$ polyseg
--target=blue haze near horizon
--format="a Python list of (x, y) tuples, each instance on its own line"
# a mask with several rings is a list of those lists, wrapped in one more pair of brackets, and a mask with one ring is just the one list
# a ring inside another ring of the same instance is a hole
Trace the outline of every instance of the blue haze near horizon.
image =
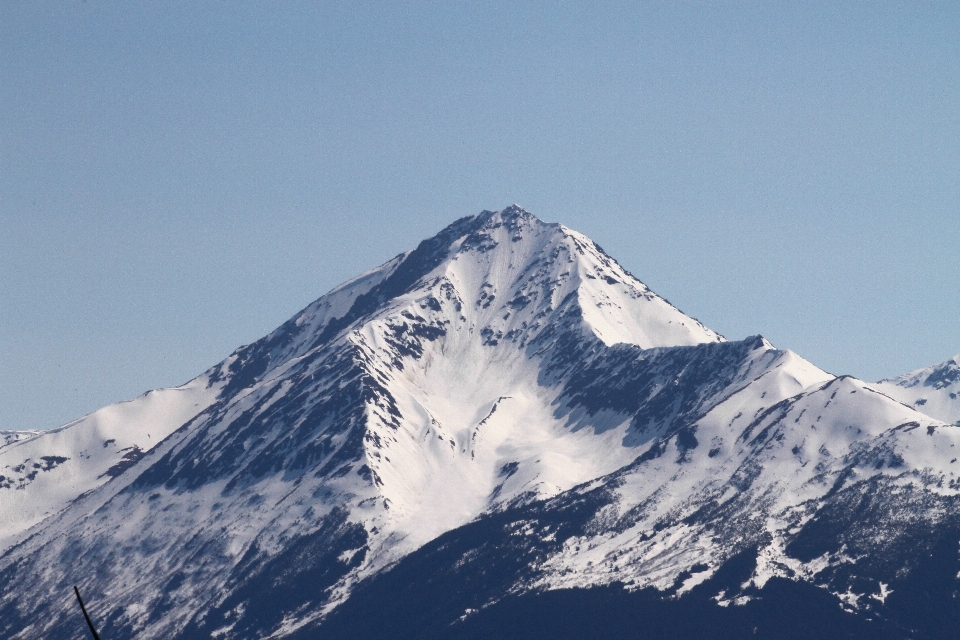
[(215, 2), (110, 4), (93, 1), (0, 4), (0, 429), (50, 428), (152, 388), (181, 384), (274, 328), (326, 290), (407, 250), (457, 218), (517, 203), (545, 220), (563, 223), (588, 235), (656, 292), (732, 340), (759, 333), (830, 371), (875, 380), (945, 360), (960, 350), (960, 4), (948, 2), (539, 3), (525, 8), (499, 3), (363, 4)]

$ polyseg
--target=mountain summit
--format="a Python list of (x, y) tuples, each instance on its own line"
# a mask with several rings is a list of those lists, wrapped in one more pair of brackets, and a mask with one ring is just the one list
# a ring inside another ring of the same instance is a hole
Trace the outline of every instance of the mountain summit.
[[(0, 449), (1, 632), (12, 638), (67, 636), (77, 625), (61, 585), (82, 584), (106, 638), (400, 637), (524, 637), (523, 624), (557, 608), (536, 594), (561, 594), (575, 612), (584, 602), (624, 603), (655, 616), (670, 606), (696, 608), (704, 621), (729, 618), (731, 630), (776, 623), (764, 603), (801, 603), (830, 622), (834, 613), (850, 616), (850, 633), (911, 633), (917, 628), (908, 611), (917, 578), (940, 551), (957, 527), (956, 430), (851, 378), (836, 378), (758, 336), (730, 343), (652, 292), (583, 235), (514, 207), (458, 220), (414, 249), (332, 290), (261, 340), (245, 346), (183, 388), (161, 390), (100, 411), (51, 433), (5, 433)], [(516, 613), (517, 628), (491, 630), (506, 610)], [(678, 621), (660, 636), (683, 631)]]
[(873, 386), (895, 399), (915, 408), (919, 411), (943, 421), (960, 425), (960, 354), (942, 363), (910, 372), (897, 377), (880, 381)]

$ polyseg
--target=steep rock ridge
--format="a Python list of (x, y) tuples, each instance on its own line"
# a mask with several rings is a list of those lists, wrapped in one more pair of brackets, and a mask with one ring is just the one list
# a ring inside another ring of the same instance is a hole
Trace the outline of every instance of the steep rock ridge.
[[(194, 383), (205, 394), (192, 413), (169, 412), (165, 438), (112, 476), (61, 499), (0, 558), (0, 597), (0, 634), (15, 638), (66, 636), (75, 628), (75, 613), (58, 591), (63, 584), (81, 583), (106, 637), (376, 637), (348, 626), (358, 619), (381, 625), (385, 638), (398, 623), (386, 614), (427, 610), (435, 631), (465, 629), (475, 610), (495, 607), (522, 593), (620, 584), (670, 599), (700, 593), (713, 609), (756, 601), (774, 585), (802, 584), (855, 611), (883, 614), (890, 588), (903, 592), (919, 564), (902, 541), (918, 539), (921, 552), (950, 530), (956, 493), (955, 430), (849, 378), (836, 378), (758, 336), (729, 343), (649, 290), (587, 238), (558, 224), (546, 224), (516, 206), (457, 221), (415, 249), (331, 291), (263, 339), (241, 348)], [(6, 435), (0, 456), (30, 439)], [(77, 425), (75, 433), (93, 437), (94, 427)], [(139, 433), (120, 420), (118, 430)]]
[(872, 385), (876, 389), (901, 402), (939, 420), (960, 425), (960, 354), (951, 359), (939, 364), (913, 371), (894, 378), (886, 379)]

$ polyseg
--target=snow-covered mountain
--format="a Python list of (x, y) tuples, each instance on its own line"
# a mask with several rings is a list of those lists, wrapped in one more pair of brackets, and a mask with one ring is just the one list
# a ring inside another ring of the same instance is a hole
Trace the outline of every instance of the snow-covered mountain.
[(150, 449), (211, 404), (216, 399), (219, 388), (206, 374), (181, 387), (151, 391), (133, 400), (106, 407), (57, 429), (46, 431), (0, 431), (0, 551), (14, 543), (31, 527), (65, 508), (72, 500), (104, 484), (138, 461)]
[[(926, 601), (949, 620), (960, 621), (960, 612), (940, 606), (957, 579), (958, 428), (904, 405), (853, 378), (836, 378), (758, 336), (730, 343), (649, 290), (587, 238), (558, 224), (546, 224), (516, 206), (457, 221), (417, 248), (329, 292), (262, 340), (246, 346), (189, 384), (108, 408), (50, 434), (4, 434), (0, 465), (41, 465), (0, 487), (0, 632), (11, 638), (62, 637), (79, 627), (64, 585), (81, 584), (104, 638), (423, 637), (524, 637), (523, 621), (559, 618), (589, 601), (594, 613), (623, 598), (653, 616), (667, 606), (682, 612), (655, 637), (676, 637), (691, 607), (714, 629), (786, 624), (763, 607), (778, 602), (797, 612), (809, 607), (821, 622), (848, 615), (853, 635), (905, 637), (935, 618), (914, 619), (917, 581), (931, 561), (954, 574)], [(632, 619), (625, 614), (608, 619), (609, 637), (631, 637), (611, 627)], [(509, 610), (519, 626), (491, 631)], [(567, 598), (559, 609), (541, 595)]]
[(893, 398), (939, 420), (960, 425), (960, 354), (951, 359), (939, 364), (916, 370), (900, 376), (880, 381), (872, 386)]

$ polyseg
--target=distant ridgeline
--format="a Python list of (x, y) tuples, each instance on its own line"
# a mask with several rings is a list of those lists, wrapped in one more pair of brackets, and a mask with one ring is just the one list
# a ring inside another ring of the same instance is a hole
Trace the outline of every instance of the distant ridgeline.
[(877, 384), (832, 375), (757, 336), (729, 342), (648, 289), (586, 237), (514, 207), (458, 220), (431, 239), (329, 292), (266, 337), (239, 350), (189, 383), (113, 405), (51, 432), (0, 432), (0, 637), (18, 639), (82, 637), (85, 623), (68, 589), (80, 585), (90, 617), (105, 640), (261, 638), (954, 638), (960, 626), (960, 427), (960, 358)]

